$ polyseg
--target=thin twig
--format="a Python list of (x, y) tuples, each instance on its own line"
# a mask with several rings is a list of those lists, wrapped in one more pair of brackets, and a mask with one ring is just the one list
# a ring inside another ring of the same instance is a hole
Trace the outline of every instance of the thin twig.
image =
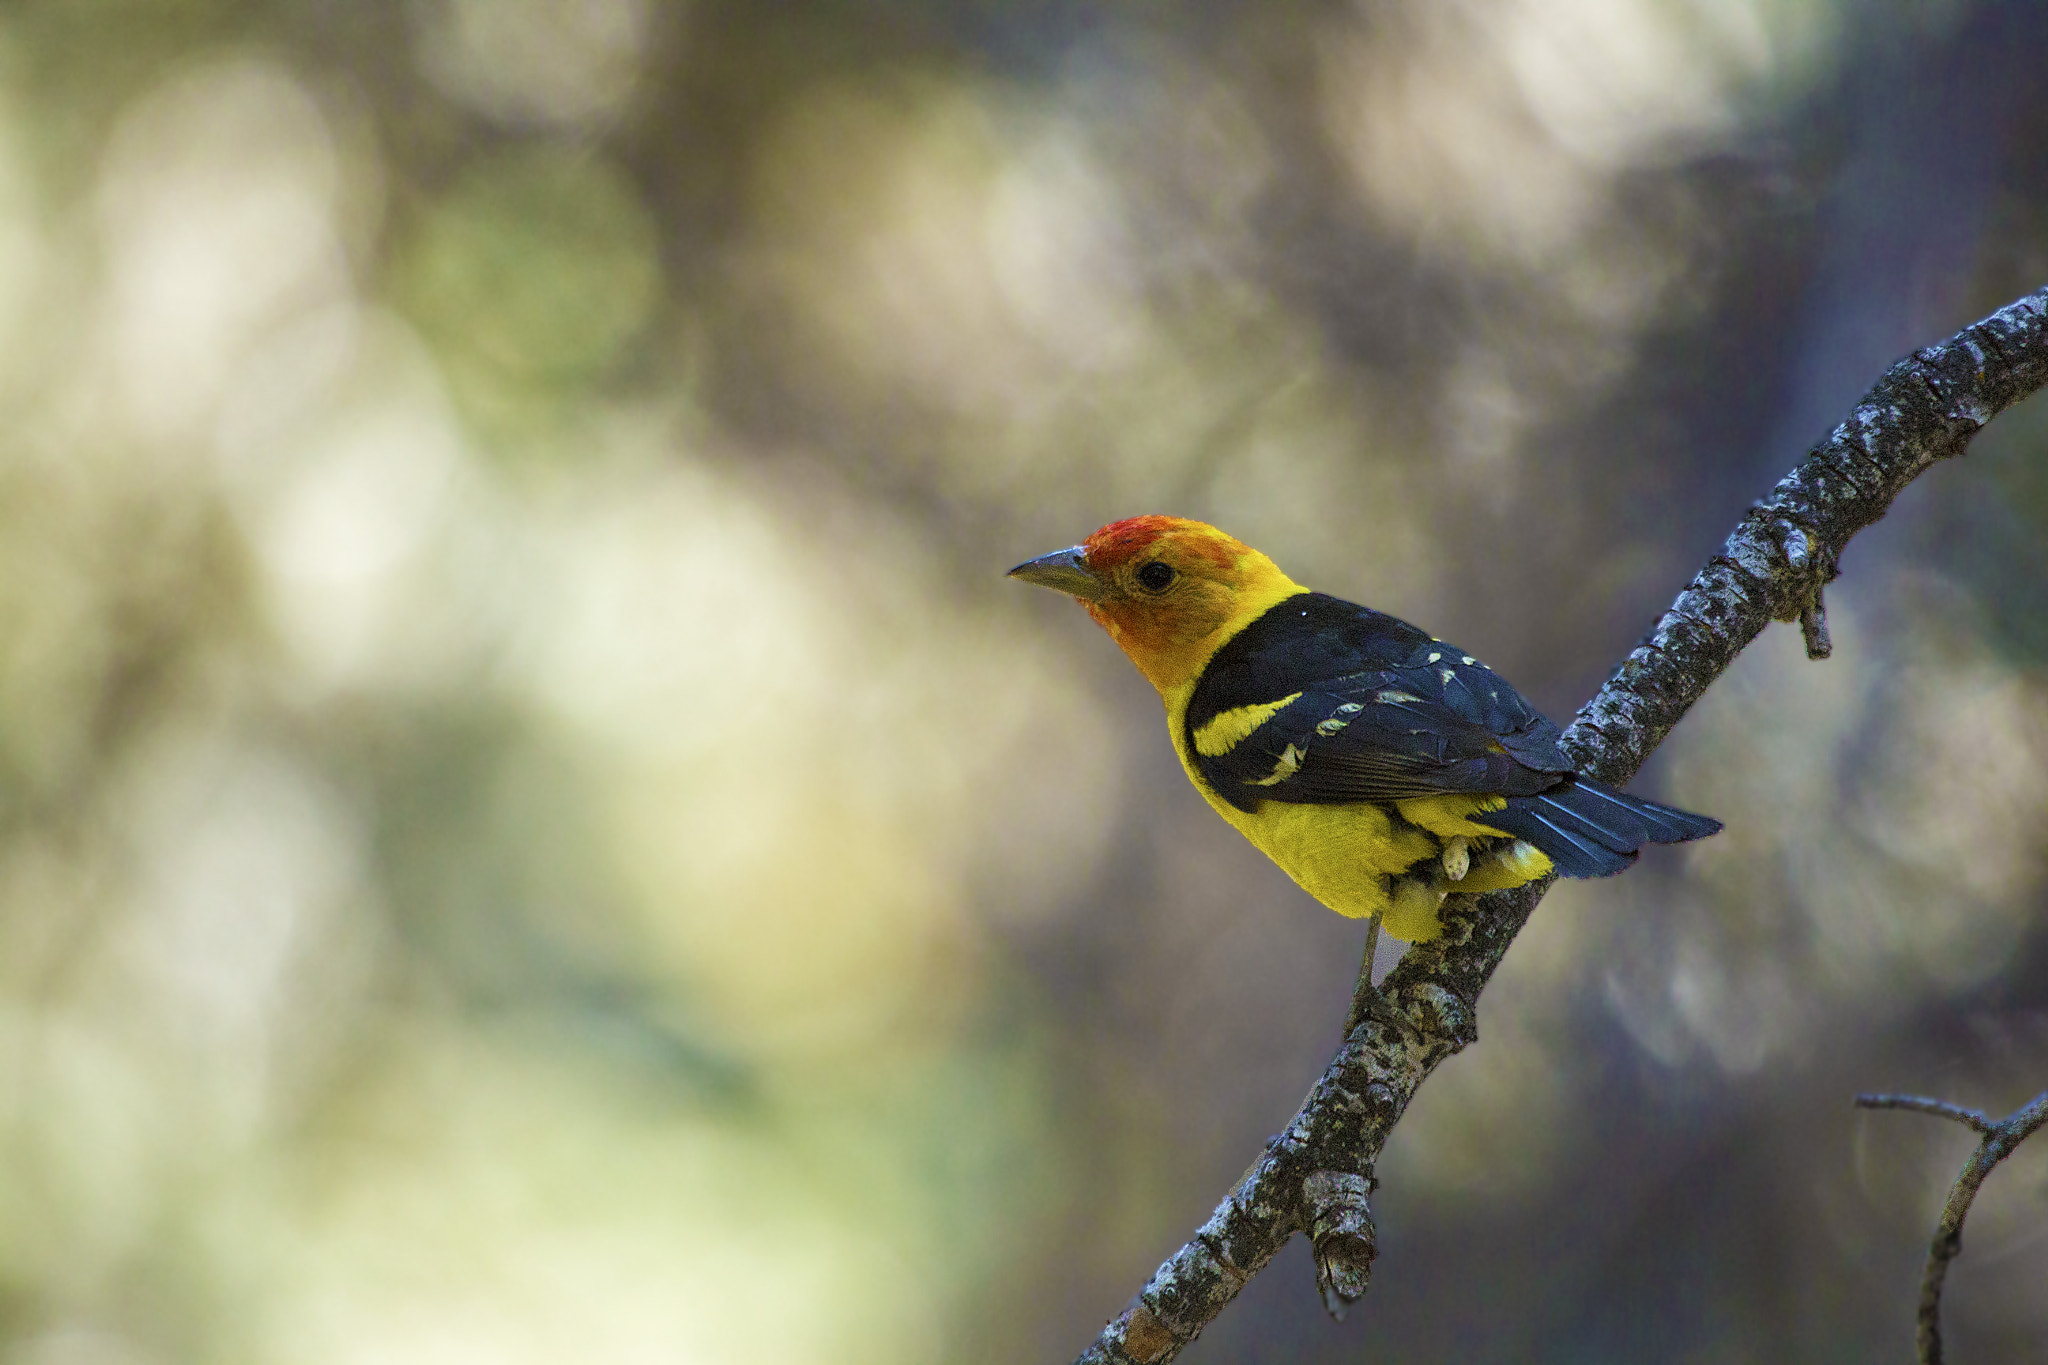
[(1919, 1365), (1941, 1365), (1942, 1353), (1939, 1319), (1940, 1301), (1948, 1266), (1959, 1255), (1962, 1226), (1977, 1192), (1992, 1169), (2030, 1135), (2048, 1123), (2048, 1091), (2002, 1120), (1992, 1121), (1980, 1111), (1921, 1096), (1864, 1094), (1856, 1097), (1857, 1107), (1913, 1111), (1952, 1119), (1978, 1132), (1982, 1138), (1951, 1188), (1930, 1247), (1920, 1286), (1916, 1335)]
[[(1850, 537), (1880, 518), (1907, 484), (1938, 461), (1958, 455), (1991, 417), (2048, 383), (2048, 288), (1892, 365), (1846, 420), (1749, 513), (1566, 732), (1565, 749), (1589, 774), (1617, 785), (1628, 780), (1702, 692), (1772, 620), (1807, 621), (1810, 653), (1826, 648), (1820, 598)], [(1439, 1063), (1476, 1039), (1476, 999), (1548, 886), (1542, 882), (1481, 897), (1454, 895), (1444, 903), (1442, 937), (1411, 948), (1377, 992), (1382, 1006), (1365, 1012), (1299, 1110), (1186, 1245), (1172, 1255), (1078, 1360), (1118, 1365), (1160, 1365), (1181, 1352), (1296, 1231), (1309, 1232), (1325, 1302), (1335, 1316), (1365, 1291), (1376, 1247), (1368, 1204), (1375, 1159), (1418, 1087)]]
[(1922, 1096), (1886, 1094), (1861, 1094), (1854, 1099), (1857, 1107), (1869, 1109), (1893, 1109), (1925, 1113), (1952, 1119), (1970, 1128), (1981, 1135), (1992, 1131), (1995, 1122), (1981, 1111)]
[(1378, 992), (1374, 977), (1381, 924), (1377, 917), (1369, 921), (1353, 998), (1343, 1029), (1344, 1036), (1348, 1036), (1374, 1009), (1378, 1001)]

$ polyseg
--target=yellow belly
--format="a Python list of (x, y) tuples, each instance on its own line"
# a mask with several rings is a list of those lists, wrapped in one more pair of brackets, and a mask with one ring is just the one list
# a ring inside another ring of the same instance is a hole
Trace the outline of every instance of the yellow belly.
[[(1395, 824), (1381, 804), (1365, 802), (1332, 806), (1265, 801), (1255, 814), (1241, 811), (1204, 790), (1212, 806), (1311, 895), (1336, 912), (1351, 917), (1381, 917), (1385, 931), (1408, 942), (1432, 940), (1442, 929), (1436, 913), (1442, 895), (1399, 895), (1399, 878), (1422, 865), (1423, 874), (1434, 874), (1451, 836), (1500, 838), (1500, 833), (1472, 824), (1466, 817), (1490, 804), (1498, 808), (1499, 798), (1440, 796), (1400, 802), (1397, 807), (1413, 828)], [(1549, 857), (1517, 840), (1489, 856), (1474, 856), (1462, 880), (1443, 879), (1434, 890), (1446, 893), (1490, 891), (1523, 884), (1551, 870)]]
[[(1504, 841), (1503, 832), (1473, 823), (1473, 817), (1505, 805), (1499, 795), (1439, 795), (1390, 803), (1301, 804), (1267, 800), (1254, 812), (1241, 811), (1212, 791), (1180, 744), (1178, 719), (1169, 707), (1176, 749), (1192, 782), (1216, 811), (1322, 904), (1348, 917), (1379, 917), (1387, 933), (1410, 942), (1431, 940), (1442, 931), (1437, 912), (1443, 893), (1492, 891), (1520, 885), (1544, 875), (1552, 866), (1550, 858), (1523, 841), (1502, 842), (1487, 854), (1473, 856), (1464, 878), (1452, 882), (1442, 875), (1440, 860), (1452, 838)], [(1401, 823), (1390, 818), (1390, 809), (1399, 811)]]

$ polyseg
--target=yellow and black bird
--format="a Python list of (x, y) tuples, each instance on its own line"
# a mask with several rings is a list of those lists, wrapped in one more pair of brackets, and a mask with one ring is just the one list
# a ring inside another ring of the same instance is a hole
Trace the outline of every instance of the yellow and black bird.
[(1301, 587), (1261, 553), (1203, 522), (1147, 515), (1106, 525), (1082, 544), (1018, 565), (1011, 576), (1076, 596), (1161, 694), (1174, 746), (1191, 781), (1213, 808), (1321, 902), (1342, 915), (1371, 918), (1401, 940), (1428, 940), (1440, 932), (1437, 910), (1448, 892), (1482, 892), (1520, 885), (1554, 870), (1569, 878), (1610, 875), (1630, 866), (1643, 844), (1682, 842), (1715, 833), (1720, 822), (1624, 794), (1577, 773), (1559, 746), (1560, 730), (1474, 657), (1390, 615)]

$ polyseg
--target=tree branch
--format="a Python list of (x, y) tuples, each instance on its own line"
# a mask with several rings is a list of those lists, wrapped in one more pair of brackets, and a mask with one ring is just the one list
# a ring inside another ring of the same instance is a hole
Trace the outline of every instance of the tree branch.
[(1980, 1142), (1953, 1184), (1929, 1250), (1920, 1288), (1916, 1338), (1920, 1365), (1941, 1365), (1942, 1351), (1939, 1325), (1940, 1299), (1949, 1263), (1959, 1255), (1962, 1226), (1976, 1193), (1991, 1170), (2029, 1136), (2048, 1123), (2048, 1091), (2002, 1120), (1994, 1122), (1980, 1111), (1920, 1096), (1864, 1094), (1854, 1100), (1858, 1108), (1906, 1110), (1950, 1118), (1981, 1134)]
[(1862, 1094), (1855, 1098), (1856, 1107), (1871, 1109), (1890, 1109), (1925, 1113), (1949, 1118), (1970, 1128), (1981, 1135), (1990, 1133), (1995, 1126), (1993, 1121), (1981, 1111), (1926, 1097), (1888, 1094)]
[[(1707, 687), (1770, 621), (1801, 621), (1810, 657), (1829, 653), (1822, 594), (1850, 537), (1882, 516), (1901, 489), (1937, 461), (1957, 455), (1990, 418), (2048, 382), (2048, 287), (1893, 365), (1843, 423), (1753, 508), (1565, 733), (1565, 747), (1583, 770), (1611, 783), (1625, 783)], [(1547, 888), (1548, 880), (1482, 897), (1452, 896), (1443, 907), (1444, 935), (1412, 948), (1382, 984), (1383, 1008), (1358, 1022), (1287, 1128), (1272, 1141), (1188, 1243), (1162, 1265), (1125, 1311), (1109, 1323), (1076, 1365), (1160, 1365), (1190, 1343), (1296, 1231), (1310, 1233), (1320, 1288), (1333, 1317), (1364, 1293), (1377, 1246), (1368, 1205), (1375, 1159), (1418, 1087), (1439, 1063), (1476, 1039), (1476, 999)]]

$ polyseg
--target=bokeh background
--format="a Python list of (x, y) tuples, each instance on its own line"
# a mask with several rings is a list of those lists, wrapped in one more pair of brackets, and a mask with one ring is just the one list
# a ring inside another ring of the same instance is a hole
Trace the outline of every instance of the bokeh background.
[[(1732, 525), (1895, 357), (2048, 280), (2048, 6), (1956, 0), (1125, 0), (6, 0), (0, 40), (0, 1359), (24, 1365), (961, 1362), (1069, 1359), (1195, 1225), (1296, 1104), (1333, 1050), (1361, 938), (1224, 831), (1178, 775), (1149, 689), (1073, 606), (1000, 575), (1119, 516), (1165, 510), (1220, 521), (1309, 582), (1428, 624), (1567, 719)], [(1370, 1296), (1340, 1328), (1323, 1318), (1298, 1239), (1185, 1357), (1195, 1362), (1903, 1360), (1925, 1238), (1970, 1139), (1930, 1118), (1851, 1111), (1857, 1089), (1916, 1088), (2003, 1112), (2048, 1084), (2048, 407), (2010, 413), (1849, 550), (1825, 665), (1777, 626), (1711, 691), (1637, 785), (1728, 821), (1719, 838), (1550, 895), (1481, 1007), (1482, 1041), (1427, 1086), (1380, 1165), (1382, 1261)], [(2048, 1141), (1988, 1182), (1948, 1295), (1956, 1359), (2048, 1360)]]

